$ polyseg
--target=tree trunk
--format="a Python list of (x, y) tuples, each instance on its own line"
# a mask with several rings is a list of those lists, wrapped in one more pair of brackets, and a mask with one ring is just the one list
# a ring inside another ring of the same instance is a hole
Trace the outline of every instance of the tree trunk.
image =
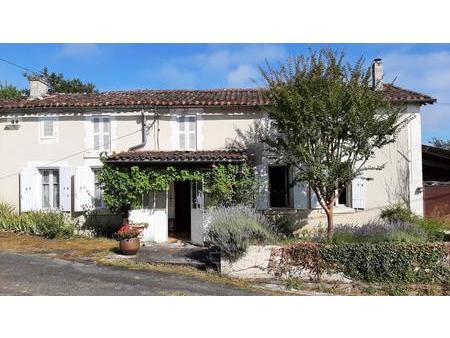
[(122, 226), (127, 225), (128, 225), (129, 221), (129, 210), (126, 210), (122, 212)]
[(327, 218), (327, 224), (328, 222), (327, 229), (327, 238), (328, 240), (332, 240), (333, 234), (333, 204), (330, 204), (326, 206), (325, 211)]

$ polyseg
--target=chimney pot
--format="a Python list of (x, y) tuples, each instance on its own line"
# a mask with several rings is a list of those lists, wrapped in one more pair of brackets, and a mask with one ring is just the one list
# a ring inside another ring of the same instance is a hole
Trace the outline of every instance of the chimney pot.
[(38, 76), (29, 76), (28, 78), (30, 90), (29, 98), (32, 99), (42, 98), (44, 96), (48, 94), (49, 87), (48, 84), (42, 77)]
[(383, 88), (383, 78), (384, 74), (383, 73), (383, 65), (382, 60), (381, 58), (377, 58), (373, 60), (372, 65), (372, 86), (374, 90), (382, 90)]

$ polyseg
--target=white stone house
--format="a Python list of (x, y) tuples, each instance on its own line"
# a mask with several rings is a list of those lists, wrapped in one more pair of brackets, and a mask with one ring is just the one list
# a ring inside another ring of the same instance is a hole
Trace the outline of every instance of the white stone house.
[[(237, 136), (236, 130), (250, 128), (255, 120), (268, 117), (264, 107), (270, 104), (257, 89), (157, 90), (110, 92), (95, 94), (49, 94), (47, 84), (33, 77), (30, 81), (30, 97), (16, 100), (0, 100), (0, 153), (2, 161), (0, 168), (0, 201), (10, 203), (22, 212), (43, 209), (58, 209), (76, 216), (91, 210), (97, 210), (98, 214), (109, 214), (102, 201), (102, 192), (96, 181), (96, 172), (102, 165), (98, 155), (102, 152), (116, 153), (116, 161), (140, 162), (145, 161), (162, 165), (170, 165), (177, 161), (185, 165), (209, 165), (213, 163), (234, 163), (244, 160), (238, 153), (226, 150)], [(421, 144), (421, 106), (435, 102), (432, 97), (384, 83), (381, 88), (389, 100), (406, 107), (408, 113), (414, 114), (415, 118), (401, 132), (397, 141), (378, 151), (371, 164), (387, 163), (383, 170), (372, 173), (373, 181), (355, 180), (340, 197), (335, 208), (336, 222), (361, 222), (376, 217), (381, 208), (398, 201), (406, 201), (417, 214), (423, 214)], [(166, 242), (170, 231), (200, 244), (202, 236), (202, 200), (192, 181), (173, 184), (167, 192), (149, 194), (143, 201), (142, 208), (131, 212), (131, 220), (149, 223), (144, 239), (160, 242)], [(259, 209), (275, 212), (289, 212), (304, 218), (312, 225), (325, 222), (325, 217), (314, 195), (306, 185), (290, 185), (293, 169), (262, 159), (256, 169), (259, 175), (266, 178), (266, 184), (258, 204)], [(382, 67), (379, 61), (374, 63), (375, 74), (382, 78)]]

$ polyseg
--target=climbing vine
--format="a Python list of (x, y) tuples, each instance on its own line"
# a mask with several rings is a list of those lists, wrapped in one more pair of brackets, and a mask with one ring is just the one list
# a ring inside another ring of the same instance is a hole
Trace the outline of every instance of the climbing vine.
[(119, 212), (126, 216), (131, 209), (140, 207), (142, 194), (149, 191), (163, 191), (168, 190), (172, 182), (181, 181), (195, 181), (203, 183), (203, 191), (207, 194), (208, 206), (243, 204), (254, 204), (257, 189), (257, 185), (252, 168), (246, 164), (233, 165), (229, 164), (214, 165), (207, 169), (183, 169), (170, 166), (165, 168), (141, 168), (137, 166), (127, 167), (115, 166), (104, 161), (104, 165), (99, 175), (99, 182), (103, 192), (103, 199), (106, 205), (114, 212)]

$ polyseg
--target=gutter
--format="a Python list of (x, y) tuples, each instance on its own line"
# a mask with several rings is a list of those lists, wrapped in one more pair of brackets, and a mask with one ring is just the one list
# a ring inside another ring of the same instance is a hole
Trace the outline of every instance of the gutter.
[(134, 151), (142, 148), (146, 145), (147, 141), (147, 133), (155, 123), (156, 117), (156, 115), (155, 115), (153, 123), (149, 126), (147, 128), (146, 122), (146, 118), (144, 110), (141, 110), (141, 129), (142, 141), (141, 143), (136, 145), (129, 148), (128, 151)]

